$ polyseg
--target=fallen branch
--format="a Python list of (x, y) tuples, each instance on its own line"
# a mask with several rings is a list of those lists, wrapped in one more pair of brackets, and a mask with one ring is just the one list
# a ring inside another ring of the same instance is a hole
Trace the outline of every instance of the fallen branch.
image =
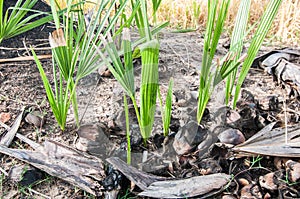
[(11, 149), (3, 145), (0, 145), (0, 152), (6, 155), (16, 158), (29, 164), (51, 175), (62, 179), (86, 191), (87, 192), (96, 196), (101, 196), (102, 194), (101, 190), (103, 189), (101, 183), (105, 176), (104, 165), (101, 159), (83, 153), (64, 145), (57, 142), (51, 141), (45, 141), (43, 146), (41, 145), (34, 151), (29, 150), (17, 149)]
[[(28, 56), (24, 57), (20, 57), (10, 58), (4, 59), (0, 59), (0, 63), (14, 62), (23, 61), (29, 61), (34, 60), (34, 57), (32, 56)], [(37, 55), (38, 59), (47, 59), (52, 57), (52, 55), (38, 55), (38, 57)]]

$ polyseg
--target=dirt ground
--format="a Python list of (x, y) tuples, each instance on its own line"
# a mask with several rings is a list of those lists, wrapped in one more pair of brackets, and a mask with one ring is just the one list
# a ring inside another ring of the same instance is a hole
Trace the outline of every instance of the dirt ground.
[[(24, 106), (28, 110), (37, 110), (45, 117), (45, 124), (40, 128), (33, 125), (23, 120), (18, 132), (38, 143), (42, 143), (46, 139), (51, 139), (75, 148), (77, 132), (71, 110), (68, 118), (67, 129), (63, 133), (58, 127), (51, 111), (37, 66), (34, 61), (23, 61), (9, 62), (0, 62), (0, 113), (7, 113), (11, 117), (4, 123), (10, 127)], [(203, 44), (203, 34), (198, 32), (182, 33), (173, 33), (169, 30), (165, 30), (158, 36), (161, 43), (159, 67), (161, 90), (165, 94), (170, 76), (174, 78), (172, 122), (176, 127), (172, 133), (176, 134), (179, 126), (183, 126), (190, 119), (189, 114), (196, 106), (197, 92)], [(125, 126), (118, 126), (122, 121), (117, 117), (123, 112), (122, 103), (122, 90), (113, 77), (104, 77), (100, 75), (101, 69), (91, 74), (80, 82), (77, 91), (80, 117), (82, 117), (82, 125), (86, 124), (105, 123), (110, 130), (109, 139), (116, 143), (119, 148), (125, 141), (125, 137), (122, 131), (114, 132), (115, 124), (121, 129)], [(282, 105), (286, 98), (287, 106), (294, 110), (289, 112), (289, 125), (298, 125), (298, 113), (299, 101), (295, 98), (289, 96), (289, 91), (283, 87), (270, 75), (258, 67), (252, 67), (242, 89), (252, 94), (261, 105), (272, 96), (276, 96), (280, 104), (275, 110), (263, 109), (255, 107), (254, 113), (243, 112), (243, 102), (239, 105), (237, 110), (243, 118), (248, 118), (247, 129), (245, 125), (240, 129), (247, 139), (266, 125), (274, 121), (278, 122), (278, 126), (282, 126), (284, 117)], [(51, 176), (41, 171), (37, 171), (38, 176), (36, 182), (32, 185), (23, 186), (8, 177), (5, 173), (9, 174), (12, 168), (25, 163), (8, 156), (0, 154), (0, 175), (0, 198), (94, 198), (91, 195), (62, 180)], [(22, 58), (30, 55), (29, 50), (32, 45), (38, 55), (50, 55), (51, 53), (48, 42), (48, 34), (54, 29), (46, 25), (11, 39), (5, 40), (0, 46), (1, 59), (5, 59), (17, 57)], [(244, 158), (236, 160), (227, 160), (221, 165), (223, 173), (229, 168), (229, 164), (235, 168), (233, 173), (244, 172), (248, 183), (258, 185), (259, 177), (271, 171), (276, 171), (273, 161), (274, 157), (263, 157), (259, 162), (261, 168), (248, 169), (246, 162), (257, 163), (251, 158)], [(175, 171), (167, 177), (185, 178), (189, 176), (199, 175), (199, 169), (192, 166), (186, 166), (174, 157), (171, 161), (174, 165)], [(280, 197), (281, 193), (280, 188), (270, 191), (260, 187), (259, 190), (264, 197), (268, 192), (271, 198)], [(52, 68), (51, 59), (42, 59), (42, 64), (48, 77), (52, 77)], [(221, 56), (227, 53), (226, 43), (227, 39), (223, 38), (217, 50), (217, 55)], [(29, 149), (27, 145), (15, 138), (10, 148)], [(154, 130), (154, 134), (162, 135), (161, 125), (157, 114)], [(141, 63), (138, 59), (135, 64), (136, 82), (138, 86)], [(225, 191), (227, 194), (240, 195), (239, 186)], [(125, 194), (129, 187), (123, 186), (119, 198), (126, 198)], [(217, 107), (215, 98), (208, 104), (208, 110)], [(299, 187), (290, 185), (294, 194), (299, 197)], [(261, 54), (277, 47), (262, 47)], [(0, 136), (6, 128), (0, 127)], [(256, 118), (262, 118), (263, 122), (258, 122)], [(190, 157), (181, 155), (182, 160)], [(167, 175), (168, 171), (162, 174)], [(214, 97), (221, 94), (217, 93)]]

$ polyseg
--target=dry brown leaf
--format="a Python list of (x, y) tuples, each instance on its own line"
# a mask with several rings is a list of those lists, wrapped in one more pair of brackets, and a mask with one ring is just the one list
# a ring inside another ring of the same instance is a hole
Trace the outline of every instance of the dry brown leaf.
[(49, 41), (51, 48), (54, 48), (62, 46), (66, 46), (66, 42), (64, 37), (64, 33), (62, 29), (60, 27), (60, 29), (53, 31), (52, 34), (49, 34)]
[(0, 122), (4, 123), (4, 124), (10, 120), (11, 118), (11, 117), (10, 113), (3, 112), (1, 113), (0, 114)]

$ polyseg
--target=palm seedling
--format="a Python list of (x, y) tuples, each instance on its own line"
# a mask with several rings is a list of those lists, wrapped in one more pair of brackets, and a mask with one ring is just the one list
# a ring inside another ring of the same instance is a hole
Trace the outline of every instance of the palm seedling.
[[(73, 0), (67, 0), (67, 7), (64, 14), (62, 16), (62, 27), (61, 24), (60, 12), (56, 10), (56, 5), (55, 0), (50, 1), (53, 16), (56, 27), (56, 31), (51, 35), (57, 35), (52, 39), (57, 42), (50, 42), (53, 56), (53, 67), (58, 67), (60, 79), (54, 79), (55, 85), (55, 91), (51, 95), (49, 81), (43, 81), (47, 92), (48, 100), (54, 102), (55, 106), (51, 106), (53, 112), (59, 124), (62, 130), (65, 126), (66, 116), (68, 109), (71, 103), (72, 105), (76, 122), (79, 127), (78, 110), (76, 95), (76, 87), (80, 79), (81, 79), (93, 72), (100, 66), (99, 61), (100, 57), (95, 49), (95, 45), (97, 48), (101, 45), (100, 34), (104, 35), (113, 30), (115, 23), (123, 11), (128, 0), (124, 0), (115, 12), (112, 18), (111, 15), (114, 8), (114, 4), (118, 1), (101, 1), (98, 7), (97, 13), (93, 16), (94, 20), (90, 23), (86, 25), (85, 17), (83, 11), (84, 0), (73, 5)], [(55, 78), (57, 70), (53, 70), (53, 75)], [(64, 41), (64, 44), (58, 45), (59, 41)], [(55, 111), (55, 107), (56, 107), (60, 110)], [(66, 84), (58, 83), (64, 81)], [(73, 20), (77, 17), (77, 21)], [(65, 85), (65, 89), (61, 88)], [(57, 114), (62, 112), (65, 114)], [(43, 69), (40, 66), (39, 69)], [(38, 63), (37, 58), (36, 61)]]
[(221, 63), (212, 68), (213, 60), (218, 41), (222, 32), (230, 0), (221, 1), (218, 16), (216, 15), (218, 10), (218, 0), (214, 0), (212, 1), (208, 1), (208, 18), (205, 36), (203, 54), (202, 65), (200, 75), (200, 81), (198, 102), (197, 119), (198, 123), (200, 123), (206, 106), (208, 102), (214, 87), (225, 78), (227, 78), (226, 91), (226, 102), (228, 103), (237, 74), (237, 68), (243, 61), (243, 66), (239, 75), (235, 91), (234, 102), (234, 107), (235, 107), (241, 86), (257, 53), (278, 10), (281, 0), (277, 0), (270, 2), (266, 10), (250, 45), (247, 55), (241, 55), (243, 44), (243, 40), (246, 34), (246, 26), (249, 13), (250, 1), (244, 0), (240, 3), (239, 11), (236, 18), (236, 22), (231, 41), (231, 45), (229, 53), (221, 60)]
[[(0, 0), (0, 43), (5, 39), (11, 38), (18, 35), (37, 27), (46, 23), (52, 20), (52, 16), (51, 16), (44, 12), (33, 10), (32, 11), (33, 6), (37, 3), (38, 0), (28, 0), (24, 1), (20, 0), (17, 1), (14, 7), (8, 8), (3, 14), (4, 10), (4, 0)], [(35, 20), (36, 17), (40, 17), (41, 15), (49, 15), (47, 16)], [(29, 12), (32, 12), (32, 14), (28, 16), (25, 15)]]
[[(132, 45), (130, 39), (129, 29), (124, 29), (123, 34), (123, 50), (122, 54), (124, 55), (124, 65), (119, 56), (120, 55), (111, 37), (108, 35), (107, 39), (108, 41), (105, 45), (105, 52), (109, 55), (107, 59), (101, 50), (97, 50), (100, 55), (107, 65), (114, 76), (121, 85), (126, 93), (132, 100), (139, 126), (141, 134), (145, 142), (150, 137), (154, 121), (154, 116), (156, 108), (157, 93), (159, 88), (158, 81), (158, 67), (159, 43), (157, 39), (153, 39), (153, 34), (160, 30), (162, 26), (155, 31), (151, 32), (149, 28), (148, 19), (146, 9), (146, 1), (139, 1), (131, 5), (136, 9), (136, 5), (142, 5), (137, 10), (135, 17), (136, 23), (140, 33), (140, 36), (146, 40), (143, 44), (139, 45), (142, 61), (141, 81), (140, 88), (140, 107), (138, 107), (135, 94), (134, 81), (133, 66), (132, 61), (133, 57), (132, 50)], [(164, 118), (171, 115), (170, 113), (171, 107), (165, 113)], [(166, 102), (166, 107), (170, 107), (172, 102)], [(105, 36), (102, 36), (102, 43), (106, 42)], [(166, 98), (171, 100), (171, 96)], [(165, 124), (168, 124), (167, 119)]]
[[(248, 1), (242, 0), (237, 14), (234, 28), (230, 45), (230, 51), (235, 52), (237, 53), (237, 57), (235, 59), (236, 62), (238, 56), (240, 56), (243, 48), (243, 41), (246, 34), (246, 27), (248, 19), (251, 1)], [(234, 84), (236, 77), (238, 68), (235, 68), (232, 72), (227, 78), (226, 85), (226, 104), (230, 103), (229, 102), (230, 95), (231, 95)]]
[[(152, 131), (154, 120), (156, 108), (157, 93), (159, 92), (159, 76), (158, 69), (159, 51), (160, 45), (158, 40), (155, 37), (154, 39), (149, 27), (149, 22), (147, 14), (147, 8), (146, 1), (140, 0), (141, 6), (137, 13), (135, 17), (136, 24), (138, 28), (141, 37), (146, 37), (146, 42), (139, 46), (142, 62), (141, 80), (140, 91), (140, 128), (142, 136), (144, 139), (144, 143), (150, 136)], [(167, 97), (166, 107), (163, 116), (164, 130), (166, 136), (169, 128), (171, 113), (171, 97)], [(156, 12), (161, 1), (153, 1), (153, 7), (155, 7), (155, 12)], [(171, 92), (172, 83), (170, 83), (169, 92), (170, 94)]]

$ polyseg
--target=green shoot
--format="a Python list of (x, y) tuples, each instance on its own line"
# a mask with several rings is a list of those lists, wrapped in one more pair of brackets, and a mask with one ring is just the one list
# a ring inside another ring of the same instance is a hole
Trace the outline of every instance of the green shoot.
[[(130, 164), (131, 162), (131, 153), (130, 132), (129, 121), (128, 108), (127, 99), (125, 94), (127, 94), (131, 99), (133, 103), (138, 121), (140, 127), (140, 116), (138, 107), (136, 101), (135, 96), (134, 77), (132, 51), (131, 43), (130, 38), (130, 33), (128, 28), (123, 29), (122, 43), (124, 58), (124, 66), (121, 60), (115, 44), (112, 39), (109, 33), (107, 35), (108, 39), (106, 40), (103, 35), (101, 38), (103, 45), (104, 43), (104, 48), (108, 55), (110, 59), (106, 58), (102, 52), (95, 44), (94, 46), (97, 52), (107, 65), (109, 69), (113, 75), (123, 88), (125, 92), (124, 97), (124, 105), (126, 121), (126, 125), (127, 149), (127, 163)], [(113, 60), (111, 65), (110, 60)]]
[[(3, 10), (4, 0), (1, 0), (0, 3), (0, 43), (5, 39), (11, 38), (18, 35), (37, 27), (46, 23), (52, 20), (52, 16), (51, 16), (44, 12), (39, 11), (31, 10), (38, 0), (28, 0), (24, 1), (20, 0), (17, 1), (14, 7), (10, 8), (7, 9), (5, 13), (3, 13)], [(33, 19), (42, 15), (48, 15), (42, 18), (35, 20)], [(34, 13), (30, 15), (31, 16), (25, 17), (25, 16), (29, 11)], [(11, 13), (9, 14), (10, 9)]]
[[(97, 52), (105, 62), (111, 72), (116, 79), (121, 85), (126, 93), (131, 99), (133, 103), (138, 121), (140, 127), (141, 126), (140, 115), (138, 107), (136, 101), (135, 97), (134, 76), (132, 57), (132, 51), (130, 37), (129, 29), (124, 27), (123, 31), (123, 35), (122, 39), (123, 45), (123, 52), (124, 56), (125, 64), (123, 65), (116, 47), (110, 35), (111, 34), (107, 34), (108, 40), (107, 42), (103, 35), (100, 37), (104, 46), (104, 48), (109, 57), (110, 58), (106, 58), (102, 51), (95, 46), (94, 46)], [(111, 65), (110, 60), (112, 63)]]
[(169, 128), (171, 120), (171, 116), (172, 100), (173, 81), (173, 78), (171, 78), (169, 82), (168, 88), (165, 105), (163, 109), (163, 104), (161, 94), (159, 89), (158, 92), (160, 104), (162, 117), (163, 124), (163, 128), (164, 136), (168, 136), (169, 132)]
[(265, 37), (278, 10), (281, 0), (278, 0), (270, 2), (264, 15), (263, 16), (249, 48), (247, 55), (241, 55), (243, 44), (243, 40), (246, 34), (246, 28), (250, 5), (250, 1), (243, 0), (240, 5), (232, 38), (230, 52), (222, 59), (221, 64), (217, 63), (217, 65), (213, 67), (212, 61), (214, 57), (217, 45), (224, 26), (224, 21), (226, 17), (230, 0), (223, 1), (220, 3), (220, 7), (218, 10), (219, 0), (213, 0), (208, 2), (208, 18), (204, 42), (202, 65), (200, 75), (200, 81), (198, 102), (197, 119), (198, 123), (200, 123), (206, 106), (209, 100), (214, 87), (225, 78), (227, 77), (226, 90), (226, 103), (228, 103), (235, 81), (237, 73), (237, 67), (244, 61), (238, 80), (236, 87), (233, 105), (235, 109), (237, 100), (242, 84)]
[[(154, 116), (156, 108), (156, 101), (158, 89), (158, 69), (159, 47), (160, 46), (158, 40), (152, 39), (154, 34), (156, 34), (165, 24), (152, 31), (150, 31), (146, 9), (146, 1), (135, 1), (131, 0), (132, 7), (136, 8), (137, 4), (141, 6), (137, 11), (135, 17), (136, 23), (139, 29), (140, 34), (142, 38), (139, 42), (144, 42), (145, 39), (147, 41), (139, 46), (142, 62), (140, 93), (140, 111), (137, 104), (134, 87), (134, 81), (132, 59), (133, 59), (131, 42), (128, 29), (124, 27), (123, 36), (123, 53), (117, 52), (117, 49), (110, 35), (107, 34), (108, 43), (103, 35), (100, 37), (106, 52), (110, 58), (105, 57), (102, 51), (96, 48), (96, 50), (109, 69), (131, 99), (135, 110), (141, 134), (145, 143), (151, 134), (154, 121)], [(124, 53), (125, 64), (123, 64), (119, 56)], [(171, 115), (169, 113), (165, 115)]]
[(142, 129), (141, 133), (145, 143), (148, 138), (150, 137), (152, 130), (156, 108), (156, 103), (158, 87), (158, 67), (159, 51), (160, 45), (157, 39), (152, 39), (153, 37), (150, 30), (149, 25), (147, 13), (146, 0), (141, 0), (141, 9), (139, 13), (143, 23), (139, 29), (142, 27), (146, 38), (146, 42), (140, 45), (139, 47), (141, 55), (142, 65), (141, 77), (140, 96), (140, 109), (141, 129)]
[[(68, 109), (70, 105), (70, 101), (68, 95), (68, 89), (63, 89), (63, 79), (61, 73), (60, 76), (60, 81), (56, 80), (56, 75), (54, 75), (55, 87), (55, 91), (53, 91), (45, 73), (42, 66), (35, 53), (33, 49), (32, 52), (38, 68), (43, 81), (49, 103), (53, 113), (61, 129), (64, 130), (65, 128), (67, 113)], [(53, 67), (53, 73), (56, 74), (56, 68), (54, 64)], [(72, 82), (68, 80), (66, 88), (70, 87), (70, 82)], [(58, 84), (59, 81), (59, 86)]]
[(143, 131), (141, 132), (145, 142), (148, 137), (150, 137), (154, 121), (154, 116), (156, 108), (156, 103), (158, 87), (158, 65), (159, 47), (159, 43), (157, 40), (153, 40), (140, 45), (142, 64), (142, 69), (141, 73), (142, 73), (140, 97), (141, 101), (140, 107), (141, 119), (141, 123)]

